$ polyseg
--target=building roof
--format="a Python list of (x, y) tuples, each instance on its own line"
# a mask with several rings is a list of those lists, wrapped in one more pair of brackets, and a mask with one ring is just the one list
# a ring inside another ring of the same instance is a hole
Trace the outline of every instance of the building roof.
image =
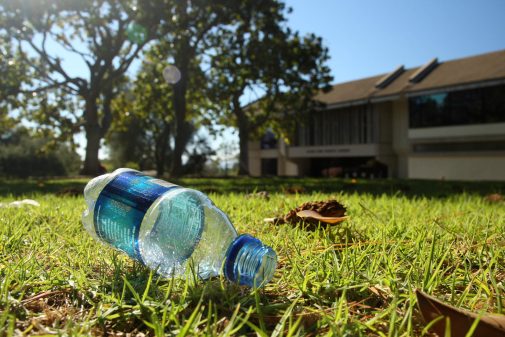
[(505, 50), (466, 58), (459, 59), (439, 64), (425, 79), (408, 89), (408, 92), (429, 90), (453, 86), (494, 80), (505, 79)]
[(374, 89), (375, 83), (382, 78), (384, 74), (376, 76), (362, 79), (343, 83), (335, 85), (329, 92), (325, 93), (320, 93), (314, 98), (318, 101), (327, 104), (327, 105), (336, 104), (343, 102), (347, 102), (358, 101), (366, 99), (373, 93)]
[(375, 85), (388, 74), (384, 74), (334, 85), (328, 93), (319, 93), (315, 98), (319, 101), (328, 105), (333, 105), (359, 103), (363, 101), (378, 99), (388, 99), (403, 94), (413, 94), (417, 92), (431, 91), (440, 89), (500, 80), (505, 80), (505, 50), (504, 50), (438, 63), (436, 59), (430, 61), (426, 66), (430, 66), (426, 75), (416, 82), (410, 80), (413, 75), (420, 70), (423, 66), (407, 69), (401, 73), (387, 85), (381, 88)]

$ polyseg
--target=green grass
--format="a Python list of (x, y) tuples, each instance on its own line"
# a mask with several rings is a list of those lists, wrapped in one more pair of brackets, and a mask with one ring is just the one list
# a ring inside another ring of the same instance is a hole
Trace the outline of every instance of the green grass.
[[(251, 233), (273, 247), (279, 255), (279, 266), (273, 281), (261, 290), (255, 291), (230, 284), (220, 278), (202, 281), (190, 275), (172, 280), (159, 277), (124, 255), (93, 240), (83, 229), (79, 219), (84, 207), (83, 197), (77, 196), (85, 181), (86, 180), (6, 181), (0, 185), (0, 203), (30, 197), (40, 201), (41, 207), (0, 208), (0, 335), (109, 335), (144, 334), (149, 336), (176, 335), (216, 335), (303, 336), (308, 335), (363, 336), (422, 336), (424, 326), (416, 306), (414, 290), (421, 289), (457, 306), (476, 311), (505, 313), (505, 202), (491, 203), (482, 198), (487, 193), (503, 191), (503, 184), (455, 183), (451, 182), (361, 181), (354, 183), (342, 180), (249, 179), (233, 180), (188, 179), (178, 182), (208, 191), (214, 202), (229, 215), (239, 231)], [(288, 225), (273, 226), (262, 222), (263, 218), (283, 214), (303, 202), (335, 198), (347, 206), (350, 219), (339, 226), (309, 231)], [(271, 191), (269, 200), (238, 193), (243, 191), (266, 190)], [(303, 193), (287, 194), (295, 188)]]
[[(297, 191), (302, 194), (319, 192), (324, 193), (333, 193), (337, 192), (350, 193), (365, 193), (378, 196), (383, 195), (401, 195), (409, 197), (418, 197), (445, 198), (452, 195), (464, 193), (486, 195), (493, 193), (505, 193), (505, 182), (471, 182), (438, 180), (438, 181), (388, 179), (371, 180), (330, 178), (326, 179), (312, 178), (288, 178), (284, 177), (266, 178), (237, 178), (196, 178), (166, 179), (182, 186), (188, 186), (209, 193), (221, 194), (226, 193), (250, 193), (256, 191), (267, 191), (273, 193), (290, 193)], [(88, 180), (87, 178), (39, 179), (24, 179), (26, 180), (0, 178), (0, 196), (24, 196), (32, 194), (54, 194), (63, 196), (76, 195), (81, 195), (83, 189)]]

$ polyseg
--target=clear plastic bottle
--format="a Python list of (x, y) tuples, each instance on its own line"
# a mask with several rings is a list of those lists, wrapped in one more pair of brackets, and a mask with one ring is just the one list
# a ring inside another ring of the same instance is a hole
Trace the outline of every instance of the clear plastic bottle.
[(276, 254), (270, 247), (263, 245), (261, 241), (249, 235), (238, 235), (226, 214), (216, 207), (206, 195), (196, 190), (185, 188), (151, 177), (130, 169), (119, 169), (111, 173), (99, 176), (91, 180), (86, 186), (84, 192), (87, 208), (83, 213), (82, 220), (85, 228), (93, 237), (120, 250), (164, 276), (169, 277), (183, 274), (191, 260), (198, 275), (203, 278), (207, 278), (218, 275), (222, 270), (226, 278), (239, 284), (260, 287), (272, 279), (276, 266)]

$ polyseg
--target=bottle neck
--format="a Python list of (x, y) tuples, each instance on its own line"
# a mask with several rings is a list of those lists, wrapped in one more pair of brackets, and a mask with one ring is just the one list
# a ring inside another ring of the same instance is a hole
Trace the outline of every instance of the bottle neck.
[(224, 274), (226, 278), (233, 282), (251, 287), (259, 287), (263, 286), (271, 280), (276, 269), (277, 257), (275, 252), (269, 247), (265, 245), (259, 240), (249, 235), (245, 234), (237, 237), (231, 244), (227, 251), (224, 269)]

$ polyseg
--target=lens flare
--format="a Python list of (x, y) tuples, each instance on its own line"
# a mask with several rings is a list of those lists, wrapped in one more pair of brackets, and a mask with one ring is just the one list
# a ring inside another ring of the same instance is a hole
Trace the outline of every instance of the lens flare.
[(134, 43), (138, 44), (142, 44), (146, 40), (147, 36), (147, 29), (141, 25), (136, 23), (131, 23), (128, 27), (126, 31), (128, 40), (129, 40)]
[(163, 76), (166, 82), (170, 84), (176, 84), (181, 78), (181, 73), (177, 67), (173, 65), (168, 65), (170, 66), (165, 67), (163, 71)]

